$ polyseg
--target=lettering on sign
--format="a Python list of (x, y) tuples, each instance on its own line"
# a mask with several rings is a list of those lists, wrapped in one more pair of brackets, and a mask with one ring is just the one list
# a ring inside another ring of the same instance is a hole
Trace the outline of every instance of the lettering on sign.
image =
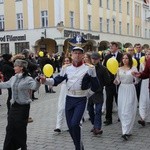
[(22, 35), (24, 36), (16, 36), (10, 35), (6, 35), (2, 37), (0, 37), (0, 42), (4, 42), (15, 41), (22, 41), (26, 40), (26, 34)]
[(100, 39), (100, 35), (94, 35), (90, 33), (83, 33), (82, 31), (82, 33), (78, 31), (76, 31), (64, 30), (64, 37), (73, 38), (75, 36), (80, 35), (84, 37), (85, 39), (90, 40), (90, 39), (95, 40), (99, 40)]

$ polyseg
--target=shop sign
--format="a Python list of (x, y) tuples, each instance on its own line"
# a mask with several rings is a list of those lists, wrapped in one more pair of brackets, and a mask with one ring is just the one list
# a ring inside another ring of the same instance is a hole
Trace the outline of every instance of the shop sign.
[(10, 35), (6, 35), (2, 37), (0, 37), (0, 42), (4, 42), (17, 41), (22, 41), (26, 40), (26, 34), (22, 35), (24, 36), (16, 36)]
[(64, 30), (64, 37), (71, 38), (72, 38), (77, 35), (80, 35), (84, 37), (85, 39), (89, 40), (93, 39), (91, 40), (99, 40), (100, 38), (100, 36), (98, 35), (94, 35), (90, 33), (85, 33), (77, 31)]

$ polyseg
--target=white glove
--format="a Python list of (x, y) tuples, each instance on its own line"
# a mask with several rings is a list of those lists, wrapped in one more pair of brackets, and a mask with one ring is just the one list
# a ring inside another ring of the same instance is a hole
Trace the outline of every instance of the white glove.
[(96, 77), (96, 72), (95, 67), (90, 67), (88, 71), (88, 74), (92, 77)]

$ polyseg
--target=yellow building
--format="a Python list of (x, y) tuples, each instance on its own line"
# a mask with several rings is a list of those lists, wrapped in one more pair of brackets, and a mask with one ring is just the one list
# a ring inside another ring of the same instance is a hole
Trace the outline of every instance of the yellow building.
[(69, 49), (68, 40), (78, 34), (82, 35), (88, 42), (88, 45), (86, 46), (86, 50), (94, 50), (103, 49), (107, 48), (107, 44), (112, 41), (117, 41), (123, 44), (130, 42), (132, 44), (138, 43), (145, 44), (149, 44), (150, 34), (150, 20), (146, 20), (144, 17), (144, 14), (149, 14), (150, 10), (148, 5), (144, 4), (143, 0), (0, 0), (0, 53), (12, 53), (12, 54), (21, 52), (25, 48), (32, 49), (38, 51), (40, 50), (47, 51), (50, 53), (59, 51), (60, 52), (64, 51), (67, 49)]

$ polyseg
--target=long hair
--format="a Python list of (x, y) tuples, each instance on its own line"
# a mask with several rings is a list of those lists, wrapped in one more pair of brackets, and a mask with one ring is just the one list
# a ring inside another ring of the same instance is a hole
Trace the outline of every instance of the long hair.
[(128, 65), (130, 69), (132, 68), (133, 64), (132, 56), (130, 54), (126, 53), (124, 53), (122, 57), (121, 64), (121, 66), (124, 66), (123, 61), (123, 56), (127, 55), (125, 56), (127, 56), (129, 60), (129, 64)]

